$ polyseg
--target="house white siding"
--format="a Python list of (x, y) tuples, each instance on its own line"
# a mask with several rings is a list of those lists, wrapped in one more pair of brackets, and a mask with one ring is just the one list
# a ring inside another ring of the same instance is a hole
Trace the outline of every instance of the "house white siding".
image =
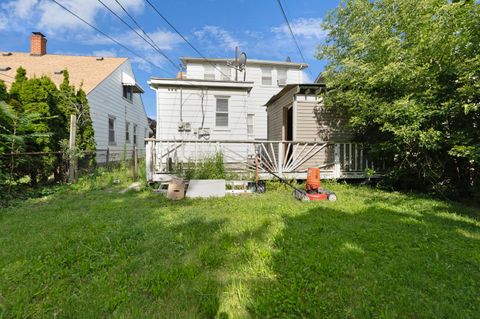
[[(286, 84), (297, 84), (303, 82), (303, 70), (296, 66), (294, 67), (264, 63), (247, 63), (246, 75), (242, 72), (238, 72), (238, 80), (243, 82), (244, 78), (248, 82), (254, 82), (254, 85), (248, 97), (247, 104), (247, 114), (254, 114), (254, 132), (253, 137), (258, 140), (267, 139), (267, 115), (265, 105), (268, 100), (282, 89), (284, 85), (278, 85), (278, 76), (279, 70), (286, 72)], [(211, 67), (211, 63), (203, 62), (188, 63), (186, 66), (187, 79), (204, 79), (204, 75), (205, 69)], [(272, 85), (262, 85), (262, 68), (271, 68)], [(226, 62), (224, 63), (215, 63), (215, 80), (223, 80), (223, 76), (222, 72), (225, 73)], [(235, 70), (229, 67), (230, 71), (231, 79), (235, 81)]]
[[(111, 160), (120, 159), (126, 147), (128, 157), (133, 146), (134, 134), (133, 130), (135, 125), (137, 126), (137, 141), (136, 146), (139, 151), (139, 156), (143, 156), (145, 146), (144, 142), (145, 132), (149, 132), (147, 117), (145, 112), (141, 94), (134, 93), (132, 101), (127, 100), (123, 96), (122, 74), (125, 73), (135, 79), (130, 62), (127, 61), (122, 64), (109, 76), (87, 95), (94, 131), (94, 136), (97, 149), (97, 162), (101, 163), (105, 161), (105, 156), (107, 148), (111, 151)], [(109, 142), (109, 117), (115, 119), (115, 127), (114, 132), (115, 138), (115, 142)], [(126, 122), (130, 122), (129, 129), (130, 141), (126, 142)]]
[[(204, 122), (203, 127), (209, 128), (211, 133), (210, 139), (215, 140), (243, 140), (247, 139), (247, 115), (248, 111), (246, 103), (248, 94), (247, 91), (214, 88), (207, 89), (191, 88), (166, 88), (162, 87), (157, 89), (157, 138), (161, 139), (182, 140), (180, 139), (193, 140), (197, 138), (195, 134), (196, 130), (202, 126), (202, 118)], [(217, 127), (215, 122), (216, 110), (216, 97), (228, 99), (228, 127)], [(181, 118), (186, 122), (190, 123), (191, 127), (191, 132), (179, 132), (178, 128)], [(183, 100), (182, 115), (180, 111), (181, 95)], [(202, 93), (203, 95), (203, 113), (202, 110)]]

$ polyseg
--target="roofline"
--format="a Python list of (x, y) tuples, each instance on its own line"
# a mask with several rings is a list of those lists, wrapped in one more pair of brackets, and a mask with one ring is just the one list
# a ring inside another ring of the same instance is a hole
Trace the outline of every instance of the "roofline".
[(270, 99), (265, 105), (267, 107), (269, 106), (282, 97), (288, 92), (294, 88), (297, 87), (296, 94), (299, 92), (301, 87), (305, 87), (316, 88), (318, 89), (316, 91), (321, 88), (325, 88), (326, 86), (325, 84), (315, 83), (307, 83), (305, 84), (290, 84), (286, 85), (283, 89), (271, 98)]
[[(93, 55), (84, 55), (78, 54), (80, 55), (70, 54), (62, 54), (48, 53), (39, 57), (46, 56), (54, 56), (73, 57), (86, 57), (95, 58), (102, 57), (105, 59), (118, 59), (129, 60), (129, 58), (127, 57), (113, 57), (109, 56)], [(12, 53), (12, 55), (17, 54), (23, 54), (30, 55), (30, 53), (29, 52), (9, 51), (0, 51), (0, 55), (4, 53)]]
[(159, 78), (153, 77), (148, 81), (148, 85), (153, 89), (162, 86), (194, 87), (203, 88), (207, 87), (212, 88), (225, 88), (245, 90), (250, 91), (253, 87), (253, 82), (226, 81), (205, 80), (201, 79), (196, 80), (190, 80), (170, 78)]
[[(302, 69), (310, 67), (309, 66), (309, 65), (304, 63), (286, 62), (282, 61), (262, 60), (252, 59), (248, 59), (246, 64), (250, 63), (255, 64), (262, 64), (281, 65), (285, 66), (298, 67)], [(187, 61), (198, 62), (225, 62), (234, 61), (234, 59), (222, 58), (206, 58), (208, 59), (193, 57), (181, 57), (180, 59), (185, 65)]]

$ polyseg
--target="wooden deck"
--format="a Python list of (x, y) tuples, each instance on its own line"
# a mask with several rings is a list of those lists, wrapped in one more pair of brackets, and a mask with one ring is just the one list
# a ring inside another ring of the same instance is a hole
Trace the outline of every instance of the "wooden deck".
[(146, 152), (146, 168), (148, 181), (153, 182), (165, 180), (170, 176), (178, 173), (187, 166), (193, 166), (218, 153), (223, 155), (225, 169), (230, 172), (234, 172), (240, 175), (251, 176), (255, 171), (258, 163), (259, 176), (263, 179), (271, 179), (272, 175), (268, 173), (269, 171), (290, 179), (306, 179), (308, 167), (320, 167), (322, 179), (364, 179), (368, 177), (380, 177), (385, 168), (385, 163), (379, 165), (368, 158), (364, 152), (362, 145), (357, 143), (341, 143), (294, 141), (256, 141), (252, 140), (232, 141), (186, 141), (147, 139)]

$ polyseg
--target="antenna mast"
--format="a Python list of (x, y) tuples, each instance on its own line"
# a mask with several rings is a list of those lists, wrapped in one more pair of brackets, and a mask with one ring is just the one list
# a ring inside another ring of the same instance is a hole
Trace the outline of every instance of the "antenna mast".
[(239, 67), (238, 62), (238, 46), (236, 46), (235, 49), (235, 81), (238, 81), (238, 65)]

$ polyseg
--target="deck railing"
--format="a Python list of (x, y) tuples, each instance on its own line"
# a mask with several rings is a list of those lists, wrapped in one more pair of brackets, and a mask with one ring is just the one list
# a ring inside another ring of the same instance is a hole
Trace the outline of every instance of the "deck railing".
[(156, 174), (175, 174), (178, 167), (185, 167), (185, 164), (195, 164), (202, 161), (208, 156), (212, 156), (220, 152), (223, 156), (226, 168), (231, 171), (242, 172), (250, 172), (258, 167), (259, 173), (268, 176), (267, 171), (293, 178), (303, 178), (307, 171), (308, 167), (321, 167), (323, 178), (358, 178), (365, 177), (367, 168), (375, 169), (382, 168), (369, 159), (364, 152), (362, 144), (354, 143), (340, 143), (297, 141), (288, 141), (218, 140), (213, 141), (195, 140), (168, 140), (146, 139), (146, 154), (147, 176), (148, 180), (154, 180)]

